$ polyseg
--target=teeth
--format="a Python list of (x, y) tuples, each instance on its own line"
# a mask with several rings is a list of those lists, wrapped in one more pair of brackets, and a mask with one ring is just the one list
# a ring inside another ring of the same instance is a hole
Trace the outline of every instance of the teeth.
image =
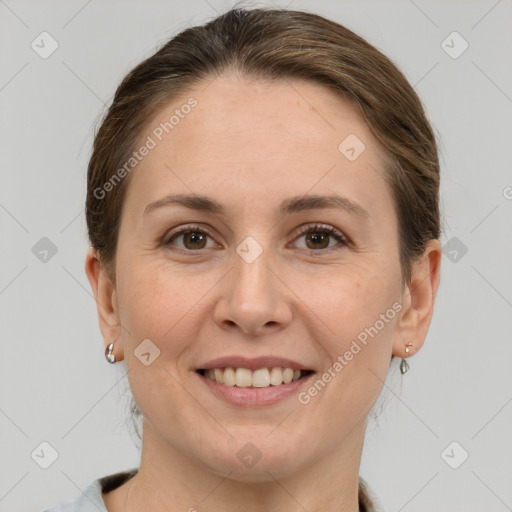
[(278, 367), (275, 367), (271, 369), (270, 376), (270, 383), (273, 385), (278, 385), (282, 384), (283, 381), (282, 376), (282, 369)]
[(235, 378), (235, 382), (236, 386), (241, 387), (250, 387), (252, 384), (252, 373), (249, 369), (241, 368), (237, 368), (236, 371)]
[(214, 370), (214, 380), (215, 380), (220, 383), (224, 383), (223, 378), (224, 373), (221, 369), (217, 368), (215, 369)]
[[(223, 383), (228, 386), (232, 386), (231, 387), (235, 385), (235, 371), (231, 368), (226, 368), (223, 373)], [(215, 372), (214, 374), (214, 379), (215, 377)]]
[(285, 368), (283, 372), (283, 382), (287, 384), (291, 382), (293, 382), (292, 381), (294, 374), (294, 373), (293, 369), (289, 368)]
[(301, 376), (301, 371), (290, 368), (272, 367), (274, 368), (263, 368), (253, 371), (246, 368), (238, 368), (234, 369), (230, 367), (226, 368), (218, 368), (206, 370), (204, 376), (217, 382), (228, 386), (265, 388), (271, 385), (274, 386), (285, 384), (298, 380)]
[(252, 386), (255, 387), (261, 387), (259, 388), (269, 387), (270, 383), (270, 374), (267, 368), (262, 368), (264, 369), (259, 369), (253, 372), (252, 373)]

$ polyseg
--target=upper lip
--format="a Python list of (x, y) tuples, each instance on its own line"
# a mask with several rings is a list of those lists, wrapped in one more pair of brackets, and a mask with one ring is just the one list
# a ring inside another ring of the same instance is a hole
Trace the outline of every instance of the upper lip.
[(258, 369), (275, 367), (290, 368), (294, 370), (311, 370), (306, 366), (298, 362), (285, 358), (273, 356), (262, 356), (254, 358), (249, 358), (242, 356), (234, 355), (221, 357), (211, 360), (198, 367), (197, 369), (206, 370), (210, 369), (230, 367), (235, 368), (245, 368), (254, 371)]

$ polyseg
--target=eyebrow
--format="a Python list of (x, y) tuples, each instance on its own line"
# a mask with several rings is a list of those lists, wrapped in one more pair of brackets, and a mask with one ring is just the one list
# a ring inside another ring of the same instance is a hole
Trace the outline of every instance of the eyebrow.
[[(359, 204), (345, 197), (335, 194), (331, 195), (307, 195), (291, 197), (283, 201), (280, 206), (279, 211), (282, 214), (289, 214), (304, 211), (333, 208), (345, 211), (354, 216), (363, 219), (369, 219), (369, 213)], [(171, 194), (147, 205), (144, 211), (144, 215), (163, 207), (174, 205), (180, 205), (190, 209), (206, 212), (221, 216), (226, 216), (227, 212), (226, 208), (214, 199), (201, 195)]]

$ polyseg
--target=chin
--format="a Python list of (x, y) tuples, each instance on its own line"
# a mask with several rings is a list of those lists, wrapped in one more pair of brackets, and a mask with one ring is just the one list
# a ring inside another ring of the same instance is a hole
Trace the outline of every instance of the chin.
[(296, 472), (305, 462), (305, 444), (293, 442), (288, 438), (276, 436), (272, 439), (271, 428), (266, 428), (263, 436), (256, 433), (247, 433), (243, 436), (234, 436), (222, 446), (217, 445), (216, 451), (210, 450), (208, 454), (198, 454), (204, 463), (214, 472), (222, 476), (229, 475), (230, 479), (242, 482), (273, 482), (275, 478), (283, 478)]

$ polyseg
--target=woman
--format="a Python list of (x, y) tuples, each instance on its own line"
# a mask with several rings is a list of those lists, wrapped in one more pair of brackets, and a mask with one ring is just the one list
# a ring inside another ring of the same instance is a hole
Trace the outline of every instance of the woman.
[(82, 496), (52, 511), (208, 510), (279, 511), (375, 511), (384, 509), (359, 472), (367, 418), (382, 389), (392, 359), (401, 358), (400, 372), (408, 371), (405, 359), (421, 349), (429, 327), (440, 277), (439, 163), (435, 138), (420, 101), (407, 80), (387, 57), (343, 26), (311, 13), (276, 9), (232, 10), (208, 23), (183, 31), (125, 77), (97, 134), (88, 170), (87, 220), (91, 246), (84, 265), (97, 301), (99, 320), (109, 363), (124, 360), (134, 400), (144, 420), (140, 467), (94, 481)]

